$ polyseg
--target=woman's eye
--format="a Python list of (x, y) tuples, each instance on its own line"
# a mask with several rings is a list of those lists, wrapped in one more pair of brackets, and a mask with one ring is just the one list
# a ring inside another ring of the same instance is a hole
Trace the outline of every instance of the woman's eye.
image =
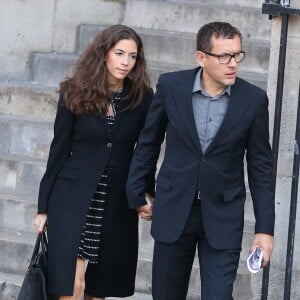
[(135, 60), (137, 59), (137, 55), (131, 55), (131, 58)]
[(116, 52), (114, 53), (118, 56), (121, 56), (122, 54), (122, 52)]

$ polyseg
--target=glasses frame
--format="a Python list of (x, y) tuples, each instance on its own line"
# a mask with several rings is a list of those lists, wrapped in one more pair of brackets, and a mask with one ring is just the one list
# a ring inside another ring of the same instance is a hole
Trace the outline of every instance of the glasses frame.
[[(209, 52), (203, 50), (199, 50), (206, 54), (213, 57), (217, 57), (219, 61), (220, 64), (228, 64), (232, 59), (233, 58), (237, 64), (243, 61), (245, 57), (246, 53), (246, 52), (242, 50), (242, 51), (235, 53), (231, 54), (227, 53), (221, 54), (217, 54)], [(225, 56), (230, 56), (230, 57), (227, 62), (221, 62), (221, 58)], [(241, 55), (239, 54), (243, 53), (243, 58), (239, 61), (237, 61), (235, 57), (237, 55)]]

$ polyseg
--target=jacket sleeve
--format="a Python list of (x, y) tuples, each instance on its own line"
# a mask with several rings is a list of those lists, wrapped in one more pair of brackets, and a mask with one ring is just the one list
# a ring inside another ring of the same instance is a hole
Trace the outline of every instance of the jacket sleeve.
[(167, 123), (167, 115), (165, 109), (164, 103), (163, 86), (161, 78), (160, 78), (157, 85), (157, 89), (146, 119), (144, 128), (141, 132), (136, 150), (133, 157), (128, 177), (126, 189), (130, 208), (136, 208), (146, 204), (145, 197), (145, 192), (149, 192), (150, 194), (154, 194), (154, 175), (156, 168), (157, 161), (159, 156), (161, 145), (164, 139)]
[(256, 117), (252, 125), (249, 133), (247, 151), (246, 156), (247, 160), (248, 178), (249, 186), (253, 202), (255, 218), (256, 219), (255, 230), (256, 233), (265, 233), (273, 235), (274, 233), (275, 211), (275, 196), (274, 185), (272, 179), (273, 169), (271, 148), (269, 142), (269, 125), (268, 102), (268, 98), (264, 92), (264, 98), (261, 102), (258, 108)]
[(55, 120), (54, 125), (54, 136), (50, 148), (48, 160), (45, 173), (40, 183), (39, 193), (38, 200), (38, 213), (47, 213), (48, 204), (51, 193), (56, 180), (57, 175), (63, 164), (70, 154), (71, 150), (72, 132), (74, 120), (74, 116), (66, 107), (63, 103), (63, 97), (64, 96), (60, 95), (57, 107), (57, 111)]
[[(154, 197), (155, 193), (155, 181), (156, 165), (155, 165), (149, 173), (145, 180), (146, 180), (146, 185), (145, 192), (149, 194), (153, 197)], [(151, 104), (153, 100), (153, 92), (151, 89), (151, 94), (150, 92), (147, 96), (147, 108), (145, 118), (146, 119), (147, 114), (149, 110)], [(146, 123), (144, 123), (143, 128), (145, 124)], [(138, 147), (138, 142), (137, 145)]]

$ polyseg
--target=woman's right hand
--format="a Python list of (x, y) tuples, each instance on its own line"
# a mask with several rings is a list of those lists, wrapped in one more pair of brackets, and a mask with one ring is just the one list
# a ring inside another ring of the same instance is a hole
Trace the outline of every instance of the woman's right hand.
[(44, 231), (47, 220), (47, 214), (43, 213), (40, 213), (39, 215), (38, 213), (34, 221), (34, 224), (37, 229), (38, 234), (39, 233), (42, 233)]

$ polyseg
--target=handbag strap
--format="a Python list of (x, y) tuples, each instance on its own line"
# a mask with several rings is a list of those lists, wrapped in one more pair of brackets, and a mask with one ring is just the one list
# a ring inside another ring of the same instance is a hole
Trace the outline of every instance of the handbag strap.
[(44, 232), (40, 233), (38, 233), (35, 244), (34, 248), (30, 262), (32, 262), (29, 264), (31, 264), (35, 263), (35, 259), (36, 259), (41, 247), (41, 250), (43, 257), (46, 257), (46, 253), (48, 248), (48, 243), (46, 235), (46, 233)]
[(43, 254), (45, 254), (47, 252), (48, 248), (48, 244), (47, 237), (45, 232), (43, 232), (39, 235), (41, 235), (41, 242), (40, 242)]

